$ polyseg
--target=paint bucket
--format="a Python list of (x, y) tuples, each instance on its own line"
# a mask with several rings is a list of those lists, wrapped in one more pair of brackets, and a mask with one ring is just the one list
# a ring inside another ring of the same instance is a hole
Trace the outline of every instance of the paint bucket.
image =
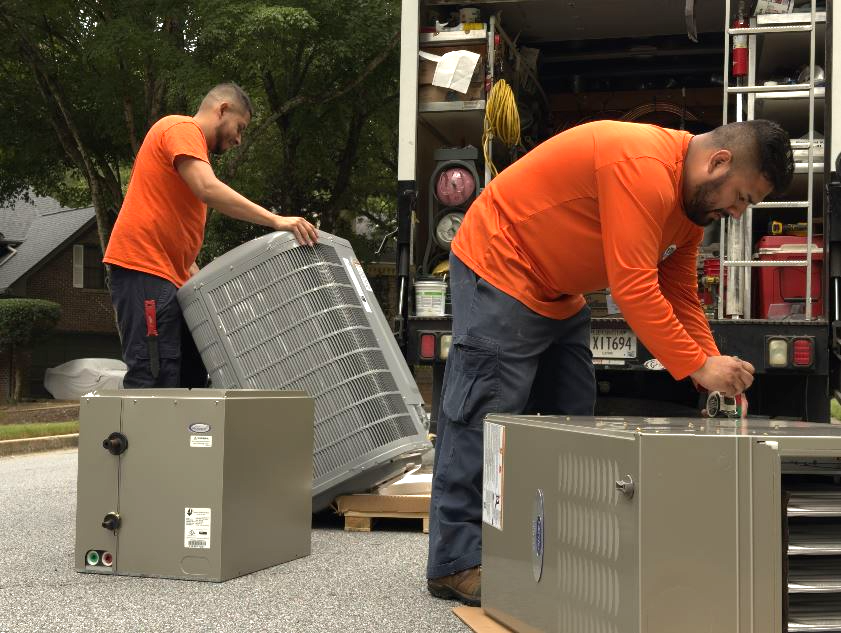
[(417, 316), (432, 317), (436, 317), (445, 315), (445, 307), (447, 283), (439, 278), (435, 277), (420, 277), (415, 283), (415, 304)]

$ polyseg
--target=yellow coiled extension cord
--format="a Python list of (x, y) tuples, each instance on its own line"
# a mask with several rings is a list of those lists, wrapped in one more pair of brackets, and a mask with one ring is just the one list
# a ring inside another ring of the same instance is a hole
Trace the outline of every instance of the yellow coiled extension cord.
[(512, 147), (520, 143), (521, 138), (520, 129), (521, 124), (516, 102), (513, 92), (505, 80), (501, 79), (494, 83), (488, 98), (484, 120), (484, 128), (482, 142), (484, 157), (493, 177), (499, 174), (488, 151), (490, 137), (493, 136), (501, 141), (508, 147)]

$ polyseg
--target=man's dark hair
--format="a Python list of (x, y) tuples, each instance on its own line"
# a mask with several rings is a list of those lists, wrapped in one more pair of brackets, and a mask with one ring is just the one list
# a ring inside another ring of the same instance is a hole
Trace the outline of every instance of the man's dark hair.
[(215, 86), (210, 90), (205, 98), (211, 97), (216, 102), (225, 100), (237, 102), (250, 117), (253, 117), (253, 107), (250, 98), (240, 86), (233, 82), (221, 83)]
[(718, 127), (712, 133), (712, 138), (720, 147), (731, 151), (737, 163), (750, 161), (764, 178), (772, 185), (774, 195), (780, 195), (787, 190), (793, 178), (794, 162), (789, 135), (782, 127), (773, 121), (758, 119), (750, 121), (732, 123)]

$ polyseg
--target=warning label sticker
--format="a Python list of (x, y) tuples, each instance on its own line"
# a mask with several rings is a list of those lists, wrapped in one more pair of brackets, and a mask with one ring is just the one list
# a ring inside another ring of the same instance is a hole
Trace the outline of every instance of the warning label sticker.
[(366, 312), (373, 312), (369, 304), (355, 273), (352, 265), (349, 259), (345, 258), (342, 258), (345, 267), (348, 273), (348, 275), (359, 297), (362, 305)]
[(484, 428), (484, 459), (482, 517), (484, 523), (501, 530), (503, 529), (503, 516), (504, 500), (503, 496), (504, 478), (505, 426), (491, 423), (485, 423)]
[(372, 288), (366, 275), (363, 268), (358, 260), (354, 259), (353, 262), (354, 267), (359, 276), (364, 286), (369, 292), (373, 292)]
[(190, 435), (190, 447), (212, 447), (212, 443), (213, 437), (208, 435)]
[(189, 507), (185, 508), (184, 527), (184, 547), (193, 549), (197, 548), (204, 549), (210, 549), (211, 529), (211, 508), (193, 508)]

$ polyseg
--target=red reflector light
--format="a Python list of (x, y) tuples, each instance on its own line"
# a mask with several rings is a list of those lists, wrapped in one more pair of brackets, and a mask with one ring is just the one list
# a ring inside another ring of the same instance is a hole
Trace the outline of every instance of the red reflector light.
[(436, 338), (434, 334), (430, 333), (420, 334), (420, 358), (427, 360), (431, 360), (435, 358)]
[(813, 363), (813, 344), (811, 340), (805, 339), (796, 339), (793, 344), (793, 365), (803, 367), (811, 366)]

